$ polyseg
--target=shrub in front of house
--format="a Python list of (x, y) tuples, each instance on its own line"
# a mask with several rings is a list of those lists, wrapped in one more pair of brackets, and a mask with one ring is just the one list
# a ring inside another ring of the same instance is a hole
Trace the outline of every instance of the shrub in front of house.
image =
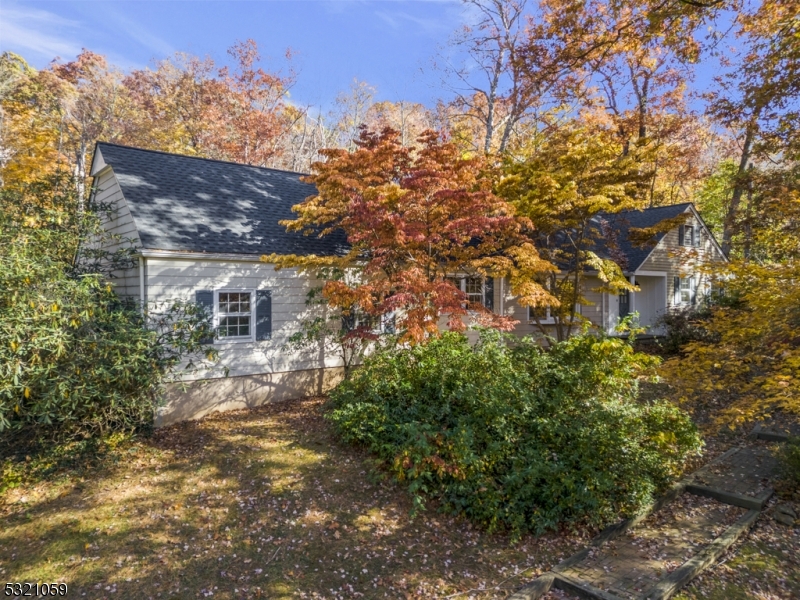
[(98, 230), (98, 215), (92, 206), (80, 210), (69, 181), (41, 181), (23, 191), (0, 190), (0, 329), (0, 441), (13, 449), (24, 444), (102, 437), (114, 432), (131, 431), (151, 425), (162, 387), (175, 367), (182, 366), (190, 356), (208, 351), (203, 341), (211, 331), (202, 309), (193, 303), (172, 302), (151, 310), (146, 321), (139, 308), (122, 301), (114, 292), (101, 266), (113, 269), (115, 260), (101, 249), (93, 251), (90, 242)]
[(417, 509), (433, 498), (447, 511), (462, 513), (491, 530), (509, 530), (515, 534), (583, 525), (599, 526), (644, 507), (680, 473), (686, 457), (701, 450), (701, 439), (687, 414), (665, 401), (639, 402), (637, 378), (654, 367), (655, 358), (635, 352), (625, 340), (579, 334), (545, 352), (532, 340), (512, 340), (496, 332), (485, 331), (474, 346), (460, 333), (447, 333), (425, 345), (387, 350), (372, 357), (331, 394), (329, 418), (345, 441), (369, 448), (396, 478), (408, 486)]

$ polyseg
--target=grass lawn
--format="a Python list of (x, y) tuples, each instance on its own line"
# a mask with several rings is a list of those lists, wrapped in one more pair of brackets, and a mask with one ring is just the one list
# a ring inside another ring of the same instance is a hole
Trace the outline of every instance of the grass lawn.
[(466, 520), (442, 515), (433, 508), (413, 520), (409, 517), (410, 501), (401, 487), (380, 477), (363, 453), (337, 443), (321, 414), (321, 399), (312, 399), (223, 414), (159, 430), (153, 438), (120, 445), (95, 469), (59, 473), (47, 481), (15, 487), (0, 496), (0, 581), (5, 582), (68, 582), (70, 598), (285, 598), (371, 598), (450, 597), (501, 598), (583, 546), (585, 540), (566, 535), (527, 537), (513, 547), (506, 536), (486, 534), (470, 526)]

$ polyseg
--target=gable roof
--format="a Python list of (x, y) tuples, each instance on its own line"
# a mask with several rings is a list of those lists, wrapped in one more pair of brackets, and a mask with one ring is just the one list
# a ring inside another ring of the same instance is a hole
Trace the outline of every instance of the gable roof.
[[(627, 265), (623, 270), (633, 272), (640, 268), (667, 232), (663, 232), (656, 235), (649, 244), (641, 245), (634, 245), (629, 238), (629, 232), (631, 228), (643, 229), (653, 227), (662, 221), (674, 218), (690, 210), (699, 218), (691, 202), (638, 210), (625, 211), (611, 214), (601, 213), (592, 219), (593, 225), (599, 228), (604, 219), (615, 233), (616, 253), (625, 257)], [(612, 252), (608, 239), (602, 238), (597, 241), (596, 250), (600, 255), (609, 256)]]
[(119, 183), (144, 249), (188, 252), (253, 255), (266, 254), (332, 255), (347, 252), (347, 243), (343, 233), (339, 232), (320, 238), (287, 231), (278, 221), (297, 218), (290, 208), (317, 193), (313, 185), (300, 181), (302, 174), (292, 172), (141, 149), (100, 142), (96, 145), (91, 174), (96, 175), (109, 165)]

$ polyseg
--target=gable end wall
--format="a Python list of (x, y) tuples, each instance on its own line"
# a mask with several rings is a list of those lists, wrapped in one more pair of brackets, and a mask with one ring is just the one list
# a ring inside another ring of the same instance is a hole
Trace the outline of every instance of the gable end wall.
[[(717, 263), (724, 263), (724, 258), (709, 237), (707, 230), (704, 231), (702, 246), (696, 248), (679, 246), (679, 238), (678, 227), (667, 233), (653, 250), (651, 254), (638, 270), (645, 271), (667, 272), (667, 305), (672, 307), (674, 295), (674, 278), (698, 273), (697, 267), (702, 264)], [(698, 219), (693, 215), (687, 220), (686, 225), (702, 226)], [(707, 277), (703, 276), (701, 280), (701, 286), (706, 283)]]
[[(112, 206), (114, 211), (103, 224), (104, 229), (109, 233), (121, 237), (117, 240), (104, 241), (103, 248), (112, 252), (122, 247), (140, 247), (141, 245), (134, 221), (121, 189), (112, 170), (108, 170), (95, 178), (95, 202)], [(139, 268), (138, 263), (134, 268), (114, 272), (112, 281), (118, 294), (123, 297), (130, 297), (139, 299), (140, 291)]]

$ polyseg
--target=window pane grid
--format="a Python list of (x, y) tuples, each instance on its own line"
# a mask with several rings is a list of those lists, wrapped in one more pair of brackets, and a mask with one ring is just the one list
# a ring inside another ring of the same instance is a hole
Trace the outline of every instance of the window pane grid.
[(464, 290), (467, 295), (470, 302), (482, 304), (483, 302), (483, 283), (481, 278), (474, 277), (470, 277), (465, 279), (465, 288)]
[(682, 303), (691, 303), (691, 278), (681, 278), (680, 283), (680, 297)]
[(220, 337), (251, 337), (251, 292), (220, 292), (218, 299), (218, 310), (220, 317), (218, 330)]

